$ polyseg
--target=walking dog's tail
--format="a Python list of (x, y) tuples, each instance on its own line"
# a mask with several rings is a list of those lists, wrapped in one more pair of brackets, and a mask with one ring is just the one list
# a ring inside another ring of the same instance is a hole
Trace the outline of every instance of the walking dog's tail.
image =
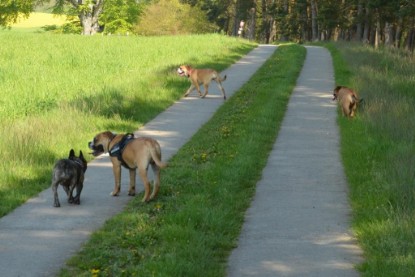
[(224, 75), (224, 77), (222, 79), (219, 75), (219, 78), (221, 82), (226, 81), (227, 77), (227, 75)]
[(164, 168), (168, 166), (168, 164), (164, 162), (161, 161), (161, 152), (160, 147), (157, 142), (157, 147), (155, 148), (151, 148), (150, 153), (153, 160), (156, 165), (160, 168)]
[(212, 79), (220, 83), (221, 82), (225, 81), (227, 79), (227, 75), (224, 75), (223, 79), (218, 72), (214, 71), (214, 74), (212, 75)]
[(358, 104), (364, 102), (364, 99), (362, 98), (358, 98), (357, 95), (353, 94), (352, 97), (354, 103)]

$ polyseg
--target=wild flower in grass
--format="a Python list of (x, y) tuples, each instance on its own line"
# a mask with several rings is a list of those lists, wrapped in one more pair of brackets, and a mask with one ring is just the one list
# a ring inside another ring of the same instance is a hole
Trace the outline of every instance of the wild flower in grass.
[(200, 153), (194, 153), (192, 159), (194, 161), (197, 163), (205, 163), (207, 161), (208, 157), (208, 153), (207, 152), (204, 152)]
[(93, 277), (97, 277), (99, 275), (100, 271), (99, 269), (93, 269), (92, 268), (91, 273)]
[(160, 203), (156, 203), (154, 207), (156, 210), (156, 211), (160, 211), (162, 208), (162, 204)]
[(227, 126), (221, 126), (220, 131), (222, 138), (226, 138), (230, 136), (231, 132), (231, 128)]

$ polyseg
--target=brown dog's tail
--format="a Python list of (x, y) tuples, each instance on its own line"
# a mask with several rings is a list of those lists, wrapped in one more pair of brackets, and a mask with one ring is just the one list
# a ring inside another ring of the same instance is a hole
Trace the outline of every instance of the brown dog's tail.
[(161, 158), (160, 149), (159, 147), (157, 152), (156, 149), (152, 148), (150, 151), (151, 156), (155, 164), (160, 168), (164, 168), (168, 166), (168, 164), (161, 161)]
[(353, 102), (358, 104), (363, 102), (364, 100), (361, 98), (360, 98), (355, 94), (352, 95)]

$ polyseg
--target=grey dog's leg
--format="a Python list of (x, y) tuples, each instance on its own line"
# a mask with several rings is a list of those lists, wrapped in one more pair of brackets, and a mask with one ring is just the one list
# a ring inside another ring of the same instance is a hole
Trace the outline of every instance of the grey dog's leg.
[(73, 201), (74, 204), (78, 204), (79, 206), (80, 202), (80, 198), (81, 192), (83, 188), (83, 183), (81, 182), (76, 185), (76, 195)]
[(76, 180), (71, 180), (69, 187), (68, 203), (74, 203), (73, 192), (74, 188), (75, 190), (76, 184), (77, 186)]
[(52, 182), (52, 190), (54, 197), (54, 207), (60, 207), (60, 204), (57, 191), (58, 185), (58, 184), (54, 179)]

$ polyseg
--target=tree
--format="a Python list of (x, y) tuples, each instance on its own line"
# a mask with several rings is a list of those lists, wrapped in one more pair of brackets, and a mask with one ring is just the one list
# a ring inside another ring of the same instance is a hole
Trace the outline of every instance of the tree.
[(317, 41), (319, 39), (318, 32), (317, 15), (318, 9), (316, 0), (310, 0), (311, 2), (311, 17), (312, 35), (312, 39), (313, 41)]
[(106, 0), (103, 8), (104, 10), (99, 19), (99, 25), (104, 28), (103, 32), (107, 34), (127, 34), (133, 32), (134, 26), (143, 12), (143, 10), (148, 1), (140, 1), (138, 4), (136, 0)]
[[(80, 23), (83, 29), (82, 34), (85, 35), (91, 35), (95, 34), (99, 31), (100, 27), (98, 22), (99, 18), (103, 11), (104, 0), (57, 0), (54, 8), (54, 12), (60, 14), (69, 12), (71, 14), (75, 14), (79, 17)], [(69, 4), (71, 8), (67, 12), (65, 9), (67, 4)]]
[(33, 0), (1, 0), (0, 3), (0, 26), (7, 27), (16, 22), (19, 16), (19, 15), (28, 16), (33, 10)]
[(176, 35), (180, 34), (203, 33), (213, 32), (218, 29), (214, 24), (209, 22), (205, 13), (195, 6), (193, 7), (187, 4), (182, 4), (177, 0), (161, 0), (147, 6), (143, 12), (135, 29), (135, 33), (142, 35)]
[(208, 21), (213, 23), (218, 26), (219, 30), (229, 34), (231, 33), (231, 22), (234, 15), (234, 8), (236, 0), (180, 0), (181, 3), (190, 5), (193, 7), (197, 7), (206, 14)]

